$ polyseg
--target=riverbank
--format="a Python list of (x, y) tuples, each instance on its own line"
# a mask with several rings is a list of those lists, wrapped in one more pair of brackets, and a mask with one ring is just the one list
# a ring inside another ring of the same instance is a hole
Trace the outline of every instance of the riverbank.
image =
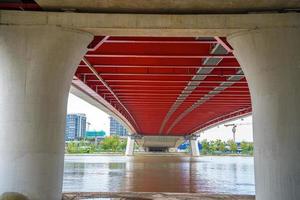
[(86, 199), (105, 198), (110, 199), (110, 198), (122, 200), (234, 200), (254, 200), (256, 196), (252, 195), (232, 195), (218, 194), (196, 193), (166, 193), (144, 192), (75, 192), (73, 193), (64, 193), (63, 198), (63, 200), (75, 200)]
[[(135, 152), (134, 156), (183, 156), (190, 157), (190, 153), (185, 153), (181, 152), (175, 153), (169, 153), (151, 152)], [(65, 156), (124, 156), (124, 153), (122, 152), (105, 152), (101, 153), (92, 153), (88, 154), (84, 153), (70, 154), (65, 154)], [(253, 157), (253, 155), (241, 154), (200, 154), (200, 157), (204, 157), (209, 156), (209, 157), (213, 156), (220, 157), (242, 157)]]

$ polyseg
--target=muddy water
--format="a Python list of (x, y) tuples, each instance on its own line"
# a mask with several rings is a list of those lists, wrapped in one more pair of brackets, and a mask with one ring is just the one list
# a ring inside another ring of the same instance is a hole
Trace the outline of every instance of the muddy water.
[(233, 194), (255, 194), (253, 160), (251, 157), (204, 157), (194, 158), (179, 156), (137, 156), (133, 157), (115, 156), (65, 156), (65, 166), (63, 191), (68, 192), (78, 191), (87, 192), (203, 192)]

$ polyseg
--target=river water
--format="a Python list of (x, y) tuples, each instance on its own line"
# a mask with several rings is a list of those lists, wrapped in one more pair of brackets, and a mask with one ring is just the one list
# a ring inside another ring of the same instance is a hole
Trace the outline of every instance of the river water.
[(197, 158), (193, 158), (186, 156), (136, 156), (132, 157), (118, 156), (65, 156), (65, 166), (63, 191), (66, 192), (181, 192), (185, 193), (196, 192), (222, 193), (227, 194), (255, 194), (254, 175), (254, 166), (252, 157), (205, 156)]

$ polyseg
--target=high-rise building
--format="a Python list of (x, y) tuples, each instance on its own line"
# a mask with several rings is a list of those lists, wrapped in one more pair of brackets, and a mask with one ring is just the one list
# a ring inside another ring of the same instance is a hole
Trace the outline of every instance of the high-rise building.
[(66, 120), (65, 139), (67, 141), (71, 140), (75, 140), (80, 139), (85, 137), (86, 127), (86, 116), (87, 115), (78, 113), (76, 114), (68, 114)]
[(126, 128), (118, 121), (114, 118), (110, 116), (110, 135), (126, 136), (128, 135), (128, 132)]

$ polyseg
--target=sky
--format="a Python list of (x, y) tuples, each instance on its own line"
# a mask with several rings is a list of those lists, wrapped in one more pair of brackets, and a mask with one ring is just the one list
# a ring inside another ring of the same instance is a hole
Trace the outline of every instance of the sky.
[[(87, 120), (90, 124), (87, 130), (94, 131), (98, 131), (103, 130), (107, 133), (109, 133), (109, 115), (92, 105), (72, 94), (69, 94), (68, 106), (67, 110), (68, 114), (73, 113), (85, 113), (87, 117)], [(225, 123), (226, 124), (236, 123), (241, 124), (237, 126), (236, 133), (236, 142), (246, 141), (251, 142), (253, 141), (252, 122), (252, 116), (251, 116)], [(205, 139), (210, 140), (208, 141), (219, 139), (226, 141), (233, 138), (232, 127), (225, 127), (224, 125), (220, 125), (205, 131), (201, 133), (199, 140), (201, 141)]]
[(86, 114), (87, 118), (87, 122), (91, 123), (90, 124), (87, 128), (91, 131), (98, 131), (102, 130), (106, 132), (107, 133), (109, 133), (109, 115), (92, 105), (74, 95), (70, 93), (69, 95), (67, 111), (68, 114), (73, 113), (82, 113)]

